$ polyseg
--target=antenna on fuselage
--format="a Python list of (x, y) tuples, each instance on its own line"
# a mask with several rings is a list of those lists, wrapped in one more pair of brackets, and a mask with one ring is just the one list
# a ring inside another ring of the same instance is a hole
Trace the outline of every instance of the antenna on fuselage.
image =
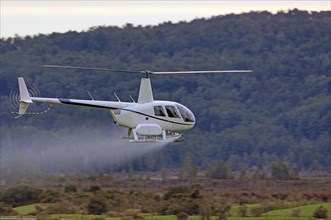
[(121, 102), (121, 101), (115, 92), (113, 92), (113, 93), (119, 102)]
[(129, 93), (129, 96), (131, 99), (134, 104), (135, 102), (135, 101)]
[(89, 95), (91, 99), (91, 100), (95, 100), (91, 94), (88, 90), (86, 90)]

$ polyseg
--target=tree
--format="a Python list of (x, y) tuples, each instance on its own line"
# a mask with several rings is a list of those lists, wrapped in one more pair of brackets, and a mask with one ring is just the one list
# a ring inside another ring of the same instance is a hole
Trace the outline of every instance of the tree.
[(2, 200), (7, 204), (9, 204), (14, 206), (20, 206), (27, 205), (40, 202), (39, 201), (39, 197), (42, 192), (42, 190), (32, 187), (24, 185), (19, 185), (10, 188), (3, 193)]
[(182, 167), (180, 171), (181, 173), (182, 178), (186, 179), (189, 178), (195, 178), (198, 172), (198, 167), (192, 163), (191, 157), (187, 154), (186, 154), (184, 158), (183, 166)]
[(299, 175), (299, 171), (297, 167), (292, 167), (294, 168), (291, 168), (289, 175), (290, 179), (294, 179), (295, 180), (300, 178)]
[(206, 177), (217, 179), (233, 179), (233, 175), (231, 171), (229, 169), (227, 165), (224, 161), (220, 161), (218, 165), (213, 165), (209, 166), (209, 167), (206, 174), (208, 176)]
[(286, 180), (290, 178), (288, 167), (281, 161), (277, 161), (279, 162), (273, 164), (271, 173), (272, 179)]
[(168, 178), (168, 173), (167, 169), (163, 169), (161, 172), (161, 178), (164, 183)]
[(247, 179), (249, 178), (247, 166), (243, 164), (240, 166), (240, 170), (239, 179), (243, 180), (246, 179)]

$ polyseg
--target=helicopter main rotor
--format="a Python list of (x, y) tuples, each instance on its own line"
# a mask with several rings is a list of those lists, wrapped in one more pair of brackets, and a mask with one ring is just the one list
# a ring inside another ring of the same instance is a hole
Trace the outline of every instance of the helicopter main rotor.
[(75, 69), (89, 70), (106, 71), (110, 72), (127, 73), (137, 73), (144, 74), (145, 78), (148, 78), (149, 75), (156, 75), (175, 74), (199, 74), (218, 73), (246, 73), (253, 72), (253, 70), (220, 70), (192, 71), (154, 71), (146, 70), (142, 71), (122, 70), (113, 69), (105, 68), (85, 67), (77, 66), (72, 66), (52, 65), (43, 65), (43, 67), (50, 68), (56, 68)]

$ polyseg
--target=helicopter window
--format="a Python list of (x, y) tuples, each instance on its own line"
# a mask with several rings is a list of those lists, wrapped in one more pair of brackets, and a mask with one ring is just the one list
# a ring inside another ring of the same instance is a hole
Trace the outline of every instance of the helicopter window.
[(154, 110), (155, 116), (160, 116), (165, 117), (165, 115), (166, 117), (165, 112), (162, 106), (154, 106)]
[(175, 107), (173, 106), (166, 106), (167, 113), (169, 117), (175, 118), (179, 118), (180, 117)]
[(181, 105), (177, 104), (176, 105), (181, 115), (185, 122), (194, 122), (195, 120), (193, 113), (188, 109), (185, 107)]

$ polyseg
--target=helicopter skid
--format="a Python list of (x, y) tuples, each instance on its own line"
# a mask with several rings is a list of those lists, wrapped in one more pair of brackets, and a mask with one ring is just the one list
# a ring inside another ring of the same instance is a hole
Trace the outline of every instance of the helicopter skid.
[(129, 139), (130, 144), (131, 143), (164, 143), (179, 142), (183, 141), (182, 136), (184, 135), (177, 133), (169, 133), (166, 135), (160, 135), (150, 136), (138, 135), (134, 135), (134, 137), (124, 137), (122, 138)]

